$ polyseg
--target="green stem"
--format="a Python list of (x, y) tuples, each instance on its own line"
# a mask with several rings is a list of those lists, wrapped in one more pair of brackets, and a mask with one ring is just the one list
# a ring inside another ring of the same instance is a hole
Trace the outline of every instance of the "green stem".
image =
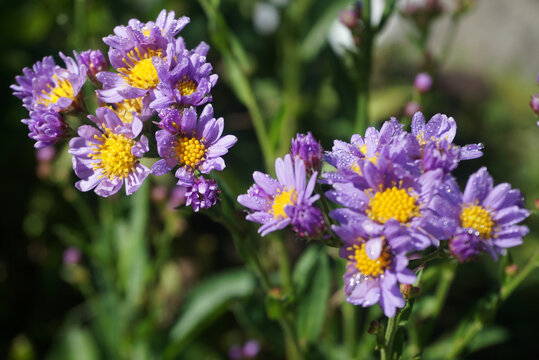
[(372, 49), (375, 32), (371, 25), (371, 10), (370, 1), (364, 1), (363, 18), (365, 28), (361, 35), (357, 61), (358, 71), (357, 87), (358, 87), (357, 97), (356, 120), (354, 132), (363, 134), (369, 122), (368, 118), (369, 114), (370, 82), (372, 63)]
[(498, 309), (501, 305), (514, 291), (517, 287), (535, 268), (539, 266), (539, 249), (532, 256), (524, 268), (504, 286), (503, 285), (497, 294), (492, 294), (485, 299), (474, 313), (471, 318), (469, 317), (462, 321), (454, 336), (454, 341), (450, 351), (445, 359), (453, 359), (466, 349), (469, 343), (484, 327), (488, 322), (492, 320)]
[(208, 26), (212, 41), (222, 55), (228, 74), (227, 78), (236, 96), (246, 107), (251, 117), (256, 136), (261, 149), (265, 165), (268, 170), (273, 168), (273, 149), (270, 143), (263, 117), (257, 102), (246, 72), (245, 66), (242, 66), (245, 62), (243, 57), (245, 53), (239, 41), (229, 29), (224, 18), (214, 6), (207, 0), (198, 0), (208, 19)]
[(532, 256), (526, 265), (508, 284), (501, 287), (500, 292), (500, 300), (505, 301), (513, 292), (516, 288), (535, 268), (539, 266), (539, 261), (538, 263), (539, 255), (539, 248)]
[(419, 328), (421, 342), (426, 343), (430, 337), (433, 329), (446, 301), (448, 293), (455, 276), (457, 266), (456, 262), (452, 261), (444, 264), (440, 275), (440, 279), (436, 288), (432, 310), (428, 316), (428, 320)]
[(356, 327), (355, 306), (352, 305), (344, 301), (341, 306), (342, 313), (343, 319), (343, 331), (344, 343), (351, 357), (355, 352), (357, 346), (356, 335)]
[(398, 329), (398, 320), (400, 313), (388, 319), (386, 330), (384, 338), (385, 343), (381, 350), (381, 360), (393, 360), (393, 347), (395, 335)]
[(297, 338), (295, 329), (291, 322), (284, 317), (279, 320), (279, 323), (283, 330), (285, 337), (285, 343), (286, 349), (287, 359), (296, 360), (303, 360), (304, 358), (300, 349), (300, 346)]
[(376, 28), (376, 32), (378, 32), (382, 30), (386, 23), (389, 18), (393, 12), (396, 4), (396, 0), (386, 0), (384, 9), (382, 17), (379, 24), (378, 24)]
[(440, 245), (435, 251), (421, 258), (412, 260), (409, 263), (408, 267), (412, 269), (415, 269), (420, 266), (426, 264), (431, 261), (438, 259), (444, 259), (448, 257), (448, 253), (443, 245)]
[(284, 293), (288, 294), (292, 292), (293, 287), (290, 269), (290, 263), (287, 251), (284, 244), (284, 240), (282, 236), (280, 237), (274, 236), (272, 238), (275, 249), (277, 252), (282, 288)]
[(76, 38), (74, 42), (75, 48), (79, 50), (85, 48), (84, 43), (86, 32), (86, 22), (87, 18), (85, 0), (76, 0), (74, 3), (74, 23), (73, 25), (75, 30), (75, 34)]

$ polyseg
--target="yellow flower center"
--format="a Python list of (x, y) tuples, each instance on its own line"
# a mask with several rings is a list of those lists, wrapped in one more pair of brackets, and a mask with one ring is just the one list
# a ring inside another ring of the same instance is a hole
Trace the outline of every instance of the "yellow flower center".
[(483, 238), (487, 239), (491, 237), (491, 233), (494, 223), (488, 210), (479, 205), (473, 205), (469, 204), (464, 206), (462, 210), (460, 215), (460, 219), (462, 227), (467, 228), (472, 228), (479, 232), (479, 236)]
[(391, 256), (386, 246), (384, 246), (378, 258), (373, 260), (368, 256), (365, 250), (365, 241), (360, 245), (352, 245), (354, 246), (347, 249), (350, 250), (354, 250), (354, 255), (350, 255), (349, 260), (355, 260), (356, 264), (356, 268), (365, 276), (369, 276), (376, 277), (383, 274), (388, 267), (390, 266), (391, 262)]
[(186, 96), (190, 95), (196, 91), (197, 89), (197, 85), (190, 77), (186, 75), (178, 82), (176, 86), (177, 88), (180, 92), (182, 96)]
[(75, 102), (75, 96), (73, 87), (69, 80), (65, 79), (61, 79), (56, 75), (54, 75), (53, 78), (56, 84), (55, 86), (47, 84), (49, 91), (42, 89), (43, 96), (42, 94), (36, 101), (38, 103), (47, 106), (51, 104), (56, 104), (59, 99), (63, 97), (69, 98)]
[(115, 104), (115, 108), (109, 106), (109, 108), (116, 112), (118, 116), (123, 123), (132, 123), (133, 119), (133, 112), (140, 114), (142, 110), (142, 98), (136, 98), (132, 99), (126, 99), (123, 101)]
[(121, 75), (130, 86), (143, 89), (150, 89), (156, 87), (159, 82), (158, 75), (151, 58), (155, 56), (161, 57), (161, 51), (149, 50), (142, 56), (138, 48), (136, 48), (127, 54), (128, 58), (123, 60), (127, 67), (117, 69), (122, 74)]
[(285, 212), (285, 207), (288, 205), (294, 205), (297, 201), (297, 193), (293, 187), (289, 190), (285, 187), (282, 191), (277, 189), (277, 194), (274, 199), (271, 212), (272, 212), (275, 219), (280, 218), (286, 218), (288, 217)]
[(95, 139), (103, 141), (99, 144), (95, 144), (94, 152), (87, 155), (96, 161), (92, 163), (94, 170), (102, 169), (103, 174), (101, 177), (105, 176), (112, 180), (115, 178), (123, 179), (133, 172), (138, 162), (136, 157), (131, 152), (132, 148), (135, 144), (134, 140), (126, 137), (121, 134), (113, 134), (110, 129), (104, 127), (105, 133), (100, 136), (95, 135)]
[(395, 219), (402, 223), (404, 223), (416, 216), (420, 216), (419, 209), (415, 197), (409, 195), (408, 191), (404, 189), (400, 189), (396, 187), (386, 188), (383, 192), (377, 192), (370, 200), (369, 207), (366, 211), (369, 218), (382, 224), (386, 223), (389, 219)]
[(176, 147), (176, 154), (181, 164), (185, 164), (186, 166), (190, 166), (194, 168), (198, 164), (205, 154), (205, 146), (201, 141), (194, 137), (189, 138), (185, 136), (179, 138)]

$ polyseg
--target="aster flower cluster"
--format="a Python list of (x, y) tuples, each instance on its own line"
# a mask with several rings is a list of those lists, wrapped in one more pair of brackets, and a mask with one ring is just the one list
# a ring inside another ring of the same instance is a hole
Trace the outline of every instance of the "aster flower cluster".
[[(311, 133), (305, 134), (299, 134), (292, 141), (290, 153), (281, 158), (276, 158), (275, 165), (276, 179), (257, 171), (253, 173), (254, 184), (248, 190), (247, 194), (238, 196), (238, 202), (251, 210), (247, 216), (247, 220), (262, 224), (258, 231), (263, 237), (271, 232), (282, 229), (290, 225), (291, 229), (301, 237), (312, 238), (322, 236), (326, 226), (322, 211), (314, 204), (319, 198), (319, 194), (313, 194), (322, 162), (322, 154), (323, 150), (319, 142), (315, 140)], [(311, 178), (306, 180), (309, 173)]]
[(394, 119), (384, 123), (379, 131), (369, 127), (364, 136), (353, 135), (350, 142), (336, 140), (332, 150), (325, 154), (325, 161), (337, 170), (323, 173), (321, 181), (333, 187), (326, 194), (327, 198), (341, 206), (328, 214), (337, 222), (331, 228), (345, 242), (339, 253), (348, 263), (344, 277), (346, 298), (351, 304), (368, 306), (379, 303), (387, 317), (392, 317), (405, 303), (398, 284), (414, 284), (417, 276), (407, 267), (410, 256), (418, 257), (424, 249), (446, 245), (452, 256), (461, 261), (472, 259), (482, 252), (487, 252), (495, 259), (510, 247), (520, 244), (528, 231), (527, 227), (518, 224), (530, 214), (523, 204), (521, 193), (505, 183), (494, 186), (492, 179), (484, 167), (470, 177), (463, 193), (451, 174), (461, 160), (475, 159), (482, 155), (483, 144), (455, 145), (456, 123), (453, 118), (438, 113), (427, 122), (419, 111), (412, 118), (411, 132), (404, 131), (402, 125)]
[[(212, 65), (205, 60), (210, 47), (202, 42), (193, 49), (188, 49), (179, 33), (190, 22), (188, 17), (175, 18), (175, 13), (162, 10), (156, 20), (144, 23), (132, 18), (126, 26), (117, 26), (112, 34), (102, 39), (108, 47), (108, 61), (100, 50), (88, 50), (81, 53), (74, 52), (74, 59), (59, 53), (66, 66), (61, 68), (50, 55), (30, 68), (26, 68), (11, 87), (29, 111), (30, 118), (21, 121), (29, 127), (29, 137), (36, 141), (35, 148), (41, 148), (70, 138), (68, 151), (73, 157), (74, 172), (80, 179), (75, 186), (81, 191), (93, 190), (97, 195), (105, 197), (117, 193), (125, 183), (126, 195), (134, 194), (149, 174), (163, 175), (174, 170), (178, 185), (185, 188), (186, 204), (192, 206), (195, 211), (211, 207), (217, 202), (219, 191), (215, 180), (203, 178), (213, 170), (222, 171), (225, 167), (223, 157), (238, 139), (231, 135), (222, 136), (224, 128), (224, 118), (214, 119), (211, 92), (217, 81), (217, 75), (212, 73)], [(93, 115), (87, 115), (91, 123), (72, 129), (66, 121), (66, 115), (87, 112), (81, 90), (88, 80), (94, 85), (98, 107)], [(141, 164), (140, 159), (149, 153), (152, 143), (156, 148), (153, 152), (159, 154), (160, 159), (149, 168)], [(157, 122), (148, 121), (155, 116), (160, 118)]]

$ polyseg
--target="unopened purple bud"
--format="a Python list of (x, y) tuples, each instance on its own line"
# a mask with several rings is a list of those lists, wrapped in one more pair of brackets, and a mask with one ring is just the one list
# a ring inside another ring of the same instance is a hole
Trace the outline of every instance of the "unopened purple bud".
[(186, 199), (185, 206), (192, 206), (195, 212), (197, 212), (201, 209), (207, 209), (215, 205), (218, 199), (218, 195), (219, 191), (216, 181), (212, 179), (208, 180), (202, 177), (195, 179), (194, 184), (188, 188), (185, 194)]
[(82, 255), (79, 249), (75, 247), (70, 247), (63, 251), (63, 260), (64, 264), (68, 265), (72, 265), (78, 263), (81, 259)]
[(418, 103), (414, 101), (410, 101), (405, 105), (404, 112), (406, 116), (411, 117), (416, 113), (416, 112), (421, 111), (421, 105)]
[(51, 162), (54, 158), (56, 153), (54, 146), (47, 146), (37, 149), (36, 154), (36, 159), (40, 162), (47, 163)]
[(539, 93), (535, 94), (534, 94), (531, 99), (530, 104), (531, 107), (538, 116), (539, 114)]
[(108, 63), (106, 59), (100, 50), (86, 50), (81, 53), (76, 57), (79, 64), (85, 65), (87, 69), (87, 74), (90, 79), (95, 82), (96, 80), (96, 74), (107, 69)]
[(358, 15), (356, 11), (352, 9), (344, 9), (346, 10), (341, 10), (339, 14), (339, 21), (348, 28), (352, 29), (356, 27), (358, 22)]
[(414, 81), (414, 87), (418, 92), (423, 93), (429, 91), (432, 85), (432, 79), (430, 75), (427, 73), (423, 72), (418, 74), (417, 74)]
[(354, 6), (358, 17), (361, 18), (362, 15), (363, 5), (362, 1), (357, 1)]
[(167, 196), (167, 189), (165, 186), (161, 185), (156, 185), (158, 186), (153, 187), (151, 191), (150, 197), (153, 202), (159, 203), (165, 200)]
[(297, 134), (296, 138), (293, 138), (291, 142), (291, 153), (293, 157), (299, 156), (303, 160), (305, 164), (306, 169), (308, 173), (312, 173), (315, 171), (320, 171), (322, 164), (322, 157), (323, 149), (319, 142), (314, 138), (310, 132), (306, 134)]
[(65, 122), (59, 113), (53, 110), (38, 109), (30, 112), (30, 119), (23, 119), (21, 122), (27, 125), (29, 130), (29, 137), (36, 141), (34, 147), (38, 149), (57, 143), (67, 136), (69, 132), (69, 127)]
[(249, 340), (251, 341), (246, 342), (243, 348), (243, 354), (244, 358), (250, 359), (255, 357), (259, 352), (260, 350), (260, 345), (258, 341), (254, 340)]

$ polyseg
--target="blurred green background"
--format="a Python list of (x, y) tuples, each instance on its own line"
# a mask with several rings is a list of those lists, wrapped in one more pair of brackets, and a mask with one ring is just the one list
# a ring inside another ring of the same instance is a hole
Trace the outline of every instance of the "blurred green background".
[[(73, 189), (63, 188), (57, 184), (76, 182), (75, 175), (61, 167), (52, 177), (38, 174), (33, 141), (27, 137), (27, 128), (19, 122), (28, 115), (9, 87), (23, 68), (50, 54), (59, 62), (57, 53), (96, 48), (107, 51), (101, 39), (112, 32), (113, 28), (135, 17), (143, 21), (153, 20), (163, 8), (191, 17), (191, 23), (181, 32), (190, 48), (203, 41), (211, 44), (204, 13), (196, 1), (82, 1), (25, 0), (16, 3), (5, 1), (0, 4), (0, 15), (4, 40), (1, 62), (3, 136), (1, 141), (2, 201), (0, 260), (0, 358), (28, 359), (43, 358), (54, 349), (62, 333), (84, 298), (71, 284), (75, 281), (62, 264), (62, 253), (68, 245), (61, 239), (58, 223), (76, 228), (82, 225), (70, 202)], [(485, 164), (496, 182), (509, 182), (525, 194), (528, 208), (534, 208), (534, 200), (539, 197), (539, 130), (536, 117), (528, 105), (531, 94), (538, 92), (539, 48), (538, 1), (522, 0), (512, 2), (483, 0), (463, 19), (448, 57), (434, 79), (433, 90), (421, 99), (426, 118), (440, 112), (454, 117), (458, 125), (457, 144), (481, 142), (485, 145), (484, 158), (461, 163), (456, 175), (461, 181)], [(328, 6), (325, 1), (313, 1), (307, 16), (295, 31), (299, 39), (306, 39), (315, 23), (320, 26), (313, 43), (317, 44), (315, 54), (301, 64), (299, 91), (298, 129), (302, 132), (311, 131), (328, 150), (336, 138), (348, 141), (352, 133), (355, 95), (340, 57), (325, 40), (338, 6)], [(246, 49), (252, 86), (266, 118), (271, 120), (282, 107), (281, 86), (286, 79), (282, 72), (283, 40), (288, 35), (278, 24), (286, 10), (286, 1), (222, 0), (219, 10)], [(208, 275), (242, 265), (227, 231), (204, 216), (178, 213), (168, 278), (169, 286), (183, 288), (163, 303), (163, 326), (167, 327), (184, 304), (186, 289)], [(409, 122), (403, 112), (404, 104), (413, 98), (412, 82), (422, 62), (421, 55), (407, 37), (411, 25), (394, 15), (375, 52), (371, 120), (374, 127), (392, 115)], [(536, 271), (501, 308), (497, 315), (495, 343), (472, 355), (478, 359), (533, 358), (536, 354), (536, 330), (539, 317), (539, 275)], [(262, 170), (262, 161), (247, 111), (230, 90), (220, 54), (213, 47), (208, 56), (220, 78), (213, 93), (215, 114), (225, 118), (227, 132), (236, 135), (240, 141), (226, 157), (228, 167), (223, 176), (232, 180), (233, 192), (242, 193), (250, 182), (252, 170)], [(482, 256), (479, 262), (461, 265), (437, 327), (440, 333), (455, 326), (458, 319), (470, 311), (476, 300), (497, 286), (494, 279), (501, 266)], [(212, 358), (226, 357), (228, 347), (246, 336), (233, 316), (227, 315), (194, 343), (214, 349)], [(510, 251), (515, 262), (522, 265), (539, 244), (539, 222), (536, 212), (526, 221), (531, 230), (523, 246)], [(281, 17), (275, 30), (255, 26), (253, 17), (261, 3), (271, 7), (271, 13)], [(431, 43), (434, 53), (449, 29), (443, 17), (435, 27)], [(305, 243), (291, 238), (289, 249), (294, 259), (306, 247)], [(263, 343), (262, 358), (275, 358), (271, 343)], [(89, 193), (81, 197), (92, 206), (96, 205), (95, 194)], [(159, 216), (161, 207), (158, 200), (152, 206), (152, 215)], [(83, 337), (74, 332), (70, 341), (74, 344)], [(60, 157), (66, 150), (58, 147)]]

